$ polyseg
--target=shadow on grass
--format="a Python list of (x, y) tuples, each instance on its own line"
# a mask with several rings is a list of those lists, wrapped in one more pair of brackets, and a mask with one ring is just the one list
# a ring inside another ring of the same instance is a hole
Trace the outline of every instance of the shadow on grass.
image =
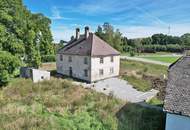
[(165, 118), (166, 116), (164, 112), (162, 111), (151, 108), (144, 107), (140, 105), (136, 104), (128, 103), (122, 107), (116, 114), (116, 116), (118, 120), (118, 130), (164, 130), (165, 128)]

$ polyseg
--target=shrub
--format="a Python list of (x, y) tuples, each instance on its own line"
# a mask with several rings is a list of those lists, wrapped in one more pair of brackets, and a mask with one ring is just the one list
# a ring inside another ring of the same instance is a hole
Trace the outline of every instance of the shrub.
[(4, 51), (0, 51), (0, 86), (7, 84), (10, 79), (11, 78), (17, 75), (18, 73), (17, 74), (20, 64), (21, 64), (19, 58), (15, 56), (14, 56), (8, 52)]

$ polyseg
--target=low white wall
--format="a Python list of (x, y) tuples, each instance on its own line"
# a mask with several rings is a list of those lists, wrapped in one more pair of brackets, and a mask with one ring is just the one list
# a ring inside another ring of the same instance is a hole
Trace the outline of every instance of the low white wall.
[(164, 130), (190, 130), (190, 117), (182, 116), (174, 114), (167, 113), (166, 122), (166, 129)]
[[(108, 56), (104, 57), (104, 62), (102, 65), (100, 62), (100, 57), (92, 57), (91, 60), (91, 80), (92, 82), (95, 81), (111, 77), (117, 76), (119, 75), (120, 61), (120, 56), (113, 56), (113, 60), (114, 59), (112, 63), (111, 60), (111, 56)], [(99, 70), (102, 69), (104, 70), (104, 73), (101, 77), (99, 74)], [(113, 68), (114, 70), (114, 71), (111, 75), (110, 71), (110, 68)]]
[(32, 79), (34, 83), (45, 80), (50, 80), (50, 72), (42, 70), (34, 69), (32, 69)]
[[(60, 54), (57, 54), (56, 59), (56, 63), (57, 73), (58, 73), (69, 76), (69, 67), (73, 67), (72, 68), (73, 77), (88, 81), (90, 81), (90, 58), (87, 56), (82, 56), (72, 55), (63, 55), (63, 59), (64, 60), (60, 61)], [(85, 77), (84, 72), (85, 69), (89, 70), (88, 71), (88, 77)], [(88, 63), (89, 64), (84, 64), (84, 58), (87, 57)], [(72, 58), (72, 62), (69, 62), (68, 60), (69, 56), (73, 57)]]

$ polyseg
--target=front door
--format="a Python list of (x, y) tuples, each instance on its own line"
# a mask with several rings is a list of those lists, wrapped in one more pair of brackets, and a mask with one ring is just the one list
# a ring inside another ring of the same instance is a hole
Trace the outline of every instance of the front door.
[(69, 67), (69, 74), (72, 78), (72, 67)]

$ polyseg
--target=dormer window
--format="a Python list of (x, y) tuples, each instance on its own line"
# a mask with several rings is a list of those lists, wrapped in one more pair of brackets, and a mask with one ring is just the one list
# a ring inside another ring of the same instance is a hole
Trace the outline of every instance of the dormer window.
[(103, 57), (100, 57), (100, 64), (103, 64), (104, 62), (104, 61)]
[(68, 58), (68, 62), (72, 62), (72, 57), (70, 55)]

